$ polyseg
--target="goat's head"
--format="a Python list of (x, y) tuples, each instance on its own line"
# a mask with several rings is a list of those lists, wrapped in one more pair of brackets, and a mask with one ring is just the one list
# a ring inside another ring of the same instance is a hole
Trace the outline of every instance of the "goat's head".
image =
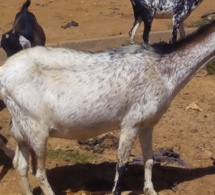
[(2, 36), (1, 40), (0, 45), (5, 51), (7, 55), (7, 57), (9, 57), (21, 50), (31, 47), (31, 44), (29, 40), (28, 40), (23, 36), (19, 34), (13, 30), (11, 30), (7, 32), (2, 34)]

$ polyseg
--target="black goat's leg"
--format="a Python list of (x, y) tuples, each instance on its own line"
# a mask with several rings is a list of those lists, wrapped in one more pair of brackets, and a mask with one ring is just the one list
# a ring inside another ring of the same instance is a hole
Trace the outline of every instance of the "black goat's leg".
[(137, 17), (137, 20), (136, 17), (133, 25), (133, 26), (130, 31), (129, 34), (130, 39), (130, 43), (134, 43), (134, 38), (135, 34), (139, 27), (142, 22), (142, 18), (141, 17)]
[(179, 29), (180, 37), (182, 38), (186, 37), (185, 36), (184, 24), (182, 20), (179, 25)]
[(148, 44), (149, 42), (149, 34), (151, 30), (152, 20), (147, 20), (149, 21), (144, 21), (144, 29), (142, 37), (144, 42), (144, 43)]
[(130, 31), (129, 30), (130, 43), (133, 43), (134, 41), (134, 37), (136, 32), (140, 25), (142, 21), (142, 19), (140, 15), (138, 14), (138, 10), (137, 10), (135, 5), (133, 1), (131, 0), (133, 10), (134, 18), (134, 22), (132, 27)]
[(179, 15), (174, 15), (173, 18), (173, 26), (172, 37), (172, 41), (173, 43), (176, 42), (177, 38), (177, 32), (181, 23), (182, 19), (183, 18)]

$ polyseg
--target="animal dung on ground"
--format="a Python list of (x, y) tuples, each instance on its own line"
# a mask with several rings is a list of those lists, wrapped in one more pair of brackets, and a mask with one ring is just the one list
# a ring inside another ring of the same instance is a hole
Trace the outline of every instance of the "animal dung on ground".
[(72, 27), (77, 27), (80, 25), (76, 22), (74, 21), (70, 21), (72, 22), (68, 22), (66, 25), (60, 26), (64, 29), (66, 29)]
[[(160, 148), (155, 151), (154, 151), (153, 155), (154, 163), (157, 163), (163, 165), (171, 164), (175, 163), (183, 167), (187, 167), (187, 164), (180, 158), (180, 154), (175, 152), (171, 149)], [(134, 158), (131, 164), (143, 164), (143, 158)]]
[(118, 138), (112, 135), (107, 134), (101, 137), (96, 137), (85, 140), (78, 140), (78, 144), (83, 145), (86, 150), (89, 150), (95, 153), (103, 153), (106, 148), (118, 149)]

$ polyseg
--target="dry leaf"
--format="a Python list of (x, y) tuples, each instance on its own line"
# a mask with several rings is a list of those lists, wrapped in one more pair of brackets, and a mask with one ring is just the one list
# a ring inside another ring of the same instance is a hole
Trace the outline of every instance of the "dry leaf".
[(194, 102), (192, 102), (192, 103), (187, 106), (186, 105), (186, 110), (192, 109), (190, 110), (196, 110), (201, 112), (203, 110)]

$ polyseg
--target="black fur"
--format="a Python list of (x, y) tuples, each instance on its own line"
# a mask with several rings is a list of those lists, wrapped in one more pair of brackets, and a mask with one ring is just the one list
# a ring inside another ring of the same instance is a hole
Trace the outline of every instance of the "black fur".
[(46, 39), (45, 34), (42, 28), (38, 23), (35, 16), (32, 12), (29, 12), (28, 7), (30, 6), (31, 2), (30, 0), (27, 0), (23, 5), (19, 12), (16, 14), (14, 23), (12, 29), (6, 33), (2, 35), (1, 44), (2, 48), (6, 51), (7, 57), (9, 57), (14, 54), (23, 49), (19, 41), (19, 37), (22, 36), (29, 40), (31, 44), (31, 48), (37, 45), (44, 46), (45, 44)]

